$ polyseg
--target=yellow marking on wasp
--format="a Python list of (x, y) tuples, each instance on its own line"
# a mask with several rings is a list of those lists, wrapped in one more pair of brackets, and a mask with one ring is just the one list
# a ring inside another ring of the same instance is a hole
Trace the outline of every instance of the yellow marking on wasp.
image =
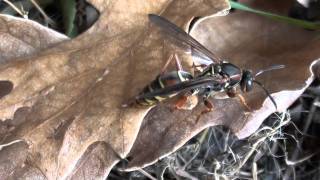
[(177, 73), (180, 80), (181, 81), (185, 81), (185, 78), (181, 75), (181, 71), (178, 71)]
[(166, 99), (166, 98), (159, 96), (155, 96), (154, 98), (160, 101), (162, 101)]
[(145, 101), (149, 104), (153, 104), (155, 102), (153, 100), (145, 99)]
[(169, 98), (173, 97), (177, 95), (177, 93), (173, 93), (175, 94), (172, 94), (168, 96)]
[(215, 73), (215, 71), (214, 66), (211, 66), (211, 71), (210, 75), (214, 75)]
[(165, 86), (162, 82), (160, 78), (158, 78), (158, 83), (159, 83), (161, 88), (164, 88)]

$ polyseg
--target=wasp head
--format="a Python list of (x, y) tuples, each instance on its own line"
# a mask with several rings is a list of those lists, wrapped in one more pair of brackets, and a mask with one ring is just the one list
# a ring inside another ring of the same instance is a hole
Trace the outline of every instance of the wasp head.
[(247, 92), (252, 90), (253, 89), (253, 85), (254, 77), (251, 71), (247, 70), (243, 70), (242, 77), (240, 83), (240, 85), (242, 92)]

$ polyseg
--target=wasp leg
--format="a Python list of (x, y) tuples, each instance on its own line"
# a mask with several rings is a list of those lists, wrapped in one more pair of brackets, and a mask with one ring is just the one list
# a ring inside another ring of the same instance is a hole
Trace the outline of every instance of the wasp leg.
[(197, 124), (199, 120), (200, 120), (201, 116), (212, 111), (213, 111), (214, 107), (214, 106), (208, 99), (204, 99), (204, 104), (206, 107), (205, 111), (204, 109), (197, 117), (196, 122)]
[(250, 107), (247, 103), (245, 99), (241, 94), (237, 94), (237, 97), (239, 97), (241, 103), (246, 107), (248, 111), (252, 111)]
[[(206, 68), (209, 66), (205, 64), (196, 65), (193, 63), (191, 67), (193, 69), (193, 73), (197, 74), (203, 72), (201, 71)], [(200, 67), (202, 70), (199, 69)]]
[(193, 62), (192, 68), (199, 68), (197, 67), (205, 68), (209, 66), (205, 64), (195, 65)]
[(173, 58), (175, 58), (175, 62), (177, 71), (181, 71), (183, 70), (180, 60), (175, 52), (174, 54), (170, 55), (170, 56), (164, 66), (161, 70), (160, 74), (164, 74), (166, 71), (166, 70), (171, 62), (172, 62)]
[(175, 100), (174, 104), (171, 106), (170, 107), (170, 111), (173, 112), (176, 110), (192, 110), (198, 103), (198, 97), (189, 93), (186, 93), (186, 94), (179, 96), (179, 98)]
[(174, 56), (172, 55), (170, 55), (170, 56), (163, 67), (160, 72), (160, 74), (164, 74), (165, 73), (167, 68), (168, 68), (169, 64), (171, 63)]
[(237, 95), (236, 88), (234, 87), (231, 88), (226, 91), (226, 93), (227, 95), (232, 98), (236, 96)]
[(173, 112), (176, 110), (185, 109), (183, 108), (186, 103), (188, 99), (186, 95), (182, 95), (182, 96), (178, 98), (175, 102), (173, 106), (170, 107), (170, 111)]
[(176, 53), (174, 54), (175, 60), (177, 71), (183, 71), (183, 70), (180, 59), (178, 57)]
[(241, 103), (245, 106), (248, 111), (251, 111), (251, 109), (247, 103), (245, 99), (241, 94), (237, 94), (236, 92), (236, 88), (233, 87), (233, 88), (227, 90), (227, 92), (226, 92), (228, 96), (232, 98), (236, 96), (239, 98)]
[(184, 95), (183, 95), (176, 101), (175, 106), (174, 108), (177, 109), (183, 109), (183, 107), (186, 103), (188, 99), (188, 97)]

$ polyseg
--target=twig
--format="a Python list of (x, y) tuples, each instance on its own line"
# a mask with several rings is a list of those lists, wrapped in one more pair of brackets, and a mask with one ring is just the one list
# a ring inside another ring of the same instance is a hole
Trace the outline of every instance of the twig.
[(149, 173), (142, 169), (138, 169), (138, 171), (147, 177), (152, 180), (158, 180), (149, 174)]
[(47, 23), (54, 26), (55, 25), (56, 25), (54, 21), (49, 17), (48, 17), (41, 7), (37, 4), (38, 3), (33, 0), (30, 0), (30, 1), (38, 10), (42, 15)]
[(191, 164), (193, 160), (197, 157), (200, 151), (200, 146), (199, 145), (197, 149), (196, 150), (196, 151), (192, 157), (186, 162), (185, 163), (183, 167), (182, 168), (184, 171), (187, 167), (187, 166)]
[(257, 166), (257, 163), (255, 162), (253, 162), (252, 167), (252, 172), (253, 180), (258, 180)]
[(286, 164), (292, 166), (294, 166), (307, 160), (314, 156), (314, 155), (318, 153), (313, 153), (311, 154), (306, 156), (300, 159), (293, 161), (286, 158)]
[(1, 150), (5, 147), (9, 146), (16, 143), (22, 142), (25, 140), (18, 139), (20, 140), (15, 140), (6, 144), (1, 144), (0, 146), (0, 150)]
[(164, 176), (163, 178), (165, 172), (168, 167), (169, 169), (169, 165), (168, 164), (159, 171), (161, 172), (157, 172), (157, 178), (161, 180), (164, 180)]
[(28, 13), (24, 11), (17, 8), (14, 4), (7, 0), (2, 0), (6, 3), (21, 16), (26, 19), (28, 19)]

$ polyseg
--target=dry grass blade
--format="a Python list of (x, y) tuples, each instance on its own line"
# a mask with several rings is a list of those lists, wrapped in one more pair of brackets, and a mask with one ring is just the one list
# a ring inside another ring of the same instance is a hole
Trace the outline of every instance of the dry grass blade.
[(38, 10), (43, 16), (46, 22), (51, 25), (54, 26), (56, 26), (56, 23), (49, 17), (47, 15), (43, 10), (38, 4), (37, 2), (33, 0), (29, 0)]
[(28, 19), (28, 12), (26, 12), (22, 9), (17, 8), (15, 5), (8, 0), (2, 0), (6, 3), (12, 8), (21, 16), (26, 19)]
[(5, 147), (12, 145), (19, 142), (23, 142), (23, 140), (15, 140), (8, 143), (4, 144), (2, 144), (0, 146), (0, 151)]

